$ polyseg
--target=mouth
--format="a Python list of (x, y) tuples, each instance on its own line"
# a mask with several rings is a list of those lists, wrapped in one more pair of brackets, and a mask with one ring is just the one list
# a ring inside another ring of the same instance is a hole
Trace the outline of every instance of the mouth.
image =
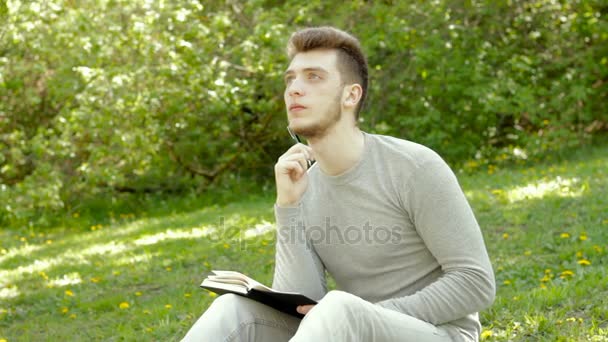
[(304, 109), (306, 109), (306, 107), (298, 104), (293, 104), (289, 106), (289, 111), (291, 112), (295, 112), (300, 111)]

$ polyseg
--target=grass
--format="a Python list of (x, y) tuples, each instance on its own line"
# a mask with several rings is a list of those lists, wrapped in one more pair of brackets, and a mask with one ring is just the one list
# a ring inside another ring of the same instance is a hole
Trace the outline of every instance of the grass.
[[(0, 230), (0, 341), (91, 340), (118, 341), (178, 341), (214, 298), (211, 294), (197, 287), (206, 271), (213, 269), (238, 269), (268, 284), (272, 277), (274, 245), (272, 232), (264, 232), (272, 226), (272, 190), (262, 195), (249, 195), (225, 205), (213, 204), (213, 199), (176, 199), (168, 202), (157, 200), (131, 207), (123, 212), (75, 213), (59, 227), (44, 229), (25, 227)], [(608, 341), (608, 145), (578, 151), (576, 156), (553, 162), (497, 168), (491, 167), (459, 175), (460, 182), (476, 213), (495, 269), (498, 291), (495, 305), (480, 314), (484, 326), (483, 339), (489, 341)]]

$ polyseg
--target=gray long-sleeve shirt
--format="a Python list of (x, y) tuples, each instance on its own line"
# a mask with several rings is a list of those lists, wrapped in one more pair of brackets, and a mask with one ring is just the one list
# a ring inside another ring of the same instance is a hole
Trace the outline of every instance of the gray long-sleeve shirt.
[(349, 170), (337, 176), (327, 176), (316, 166), (309, 170), (309, 185), (299, 204), (293, 207), (275, 207), (277, 226), (276, 264), (273, 287), (280, 290), (300, 292), (314, 299), (321, 299), (326, 292), (325, 269), (335, 280), (338, 288), (376, 304), (446, 328), (458, 338), (477, 339), (481, 330), (477, 312), (487, 307), (493, 302), (495, 294), (495, 282), (492, 268), (477, 221), (452, 171), (435, 152), (419, 144), (391, 137), (364, 133), (364, 150), (359, 162)]

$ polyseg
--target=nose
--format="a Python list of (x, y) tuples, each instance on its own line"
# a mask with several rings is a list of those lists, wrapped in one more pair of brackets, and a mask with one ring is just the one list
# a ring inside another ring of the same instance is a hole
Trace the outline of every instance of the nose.
[(303, 90), (301, 86), (301, 82), (296, 78), (287, 86), (286, 91), (287, 95), (292, 96), (302, 96), (303, 94)]

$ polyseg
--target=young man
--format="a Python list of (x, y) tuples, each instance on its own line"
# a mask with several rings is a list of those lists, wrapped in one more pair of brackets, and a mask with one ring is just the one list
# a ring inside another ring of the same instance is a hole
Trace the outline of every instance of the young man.
[[(301, 320), (281, 313), (263, 305), (235, 295), (221, 295), (192, 328), (184, 340), (195, 341), (476, 341), (481, 329), (477, 312), (492, 304), (495, 293), (494, 276), (479, 227), (453, 173), (441, 158), (430, 149), (412, 142), (391, 137), (364, 133), (357, 127), (357, 119), (368, 90), (367, 64), (357, 39), (342, 31), (327, 26), (302, 30), (292, 35), (288, 48), (290, 64), (285, 73), (285, 100), (290, 130), (307, 138), (308, 145), (296, 144), (281, 156), (275, 166), (277, 197), (275, 208), (277, 227), (276, 263), (273, 287), (279, 290), (300, 292), (320, 302), (314, 306), (302, 306), (297, 309), (306, 316)], [(340, 291), (326, 291), (325, 271), (334, 278)], [(317, 160), (309, 170), (308, 160)]]

